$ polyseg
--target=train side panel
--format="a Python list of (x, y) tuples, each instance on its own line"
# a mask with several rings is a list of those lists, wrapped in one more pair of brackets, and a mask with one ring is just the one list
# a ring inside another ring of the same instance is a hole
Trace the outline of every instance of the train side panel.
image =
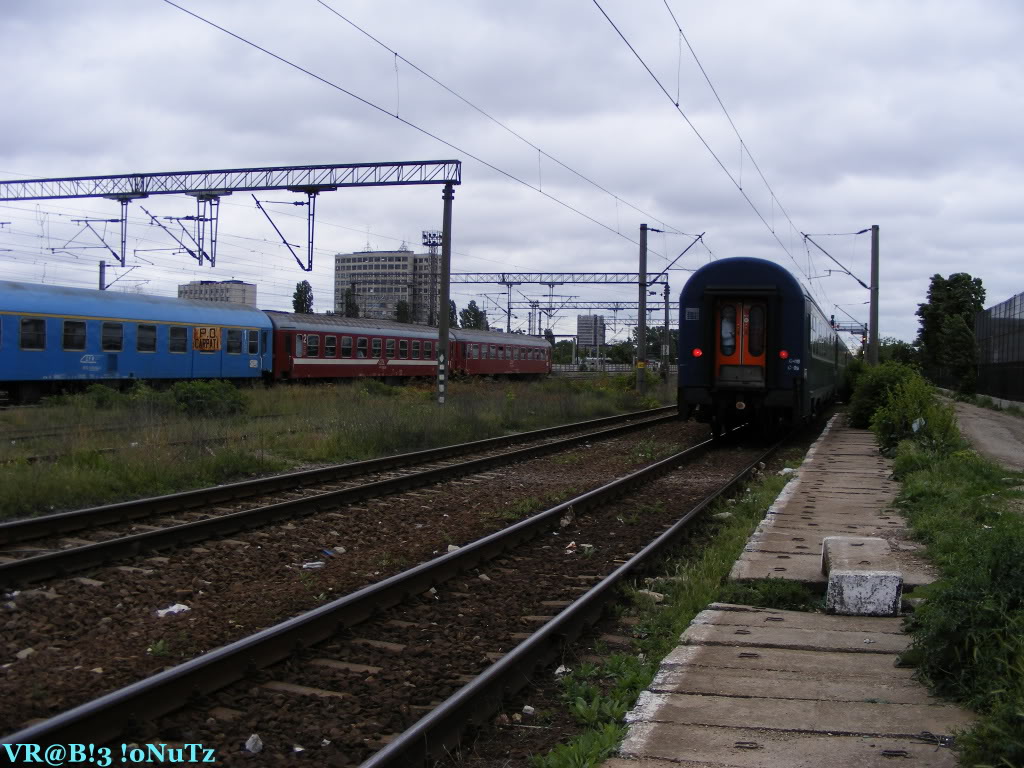
[(158, 297), (0, 281), (0, 389), (37, 394), (60, 390), (72, 382), (209, 378), (256, 379), (270, 369), (269, 340), (270, 323), (264, 314), (252, 308)]

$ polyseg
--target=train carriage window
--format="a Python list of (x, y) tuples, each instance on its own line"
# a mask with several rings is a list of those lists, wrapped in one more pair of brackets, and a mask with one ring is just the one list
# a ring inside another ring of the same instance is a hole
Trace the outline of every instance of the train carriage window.
[(335, 358), (337, 354), (337, 337), (333, 336), (326, 336), (324, 344), (324, 357), (329, 358)]
[(20, 326), (20, 348), (24, 350), (44, 350), (46, 345), (46, 333), (45, 320), (37, 318), (22, 318)]
[(736, 309), (734, 305), (723, 305), (720, 310), (720, 347), (721, 353), (725, 356), (730, 356), (734, 354), (736, 349)]
[(101, 347), (103, 352), (120, 352), (123, 348), (123, 325), (120, 323), (103, 323), (101, 330)]
[(489, 359), (488, 345), (482, 343), (481, 348), (481, 359)]
[(261, 338), (262, 342), (261, 346), (263, 354), (266, 354), (268, 349), (268, 331), (261, 331)]
[(386, 339), (386, 358), (391, 359), (395, 357), (395, 339)]
[(495, 345), (490, 345), (490, 355), (491, 359), (497, 359), (497, 349)]
[(169, 329), (168, 344), (168, 351), (171, 353), (183, 353), (187, 352), (187, 328), (180, 326), (171, 326)]
[(750, 306), (749, 313), (748, 348), (748, 353), (756, 358), (764, 354), (765, 344), (765, 311), (763, 306), (759, 305)]
[(429, 341), (425, 341), (423, 344), (423, 359), (433, 359), (433, 342)]
[(319, 357), (320, 339), (318, 334), (307, 334), (306, 339), (306, 357)]
[(416, 360), (420, 359), (421, 349), (421, 342), (415, 339), (412, 343), (412, 359)]
[(242, 354), (242, 331), (239, 329), (227, 329), (226, 334), (226, 352), (229, 354)]
[(303, 357), (304, 349), (304, 336), (301, 334), (295, 334), (294, 339), (294, 357), (299, 358)]
[(407, 340), (399, 340), (399, 357), (402, 359), (408, 359), (408, 344), (409, 344)]
[(67, 351), (84, 351), (86, 347), (86, 323), (82, 321), (65, 320), (63, 323), (63, 349)]
[(363, 337), (357, 338), (357, 358), (367, 358), (367, 339)]
[(259, 332), (256, 330), (247, 330), (248, 354), (251, 355), (257, 355), (259, 352)]
[(352, 337), (344, 336), (343, 335), (341, 345), (341, 358), (352, 358)]
[(156, 352), (157, 341), (156, 334), (156, 325), (140, 324), (137, 327), (136, 348), (137, 352)]
[(373, 338), (371, 346), (371, 357), (378, 360), (381, 356), (382, 344), (382, 340), (379, 338)]

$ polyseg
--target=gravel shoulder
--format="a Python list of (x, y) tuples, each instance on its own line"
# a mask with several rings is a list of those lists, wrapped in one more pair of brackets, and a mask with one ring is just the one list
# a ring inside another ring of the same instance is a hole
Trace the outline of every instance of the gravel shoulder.
[(1024, 471), (1024, 419), (1008, 414), (956, 401), (954, 405), (962, 434), (979, 453), (1014, 471)]

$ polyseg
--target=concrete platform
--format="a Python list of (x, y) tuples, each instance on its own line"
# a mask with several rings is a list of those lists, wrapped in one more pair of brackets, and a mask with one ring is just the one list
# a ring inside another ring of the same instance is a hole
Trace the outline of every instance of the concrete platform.
[[(629, 732), (616, 757), (602, 763), (603, 768), (819, 768), (823, 766), (878, 768), (904, 762), (922, 767), (953, 768), (957, 761), (947, 739), (973, 721), (969, 712), (931, 697), (910, 670), (894, 666), (897, 655), (910, 645), (899, 618), (828, 615), (713, 603), (695, 618), (627, 717)], [(919, 547), (908, 540), (902, 518), (888, 509), (898, 492), (887, 460), (879, 456), (871, 433), (839, 427), (826, 432), (812, 448), (796, 479), (790, 481), (730, 574), (730, 579), (787, 578), (823, 587), (822, 541), (825, 536), (884, 537), (908, 587), (933, 581), (934, 571), (912, 551)]]
[(904, 548), (906, 521), (890, 508), (899, 491), (899, 484), (891, 479), (891, 462), (880, 455), (872, 432), (837, 426), (834, 420), (809, 453), (784, 493), (770, 509), (730, 573), (731, 580), (774, 578), (796, 580), (824, 591), (827, 580), (820, 567), (821, 541), (824, 536), (882, 537), (888, 541), (901, 571), (906, 589), (933, 582), (937, 576), (935, 569), (921, 558)]

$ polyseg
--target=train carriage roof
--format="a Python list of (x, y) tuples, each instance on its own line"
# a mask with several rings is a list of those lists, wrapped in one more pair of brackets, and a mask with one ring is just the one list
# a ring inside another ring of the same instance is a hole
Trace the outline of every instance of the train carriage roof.
[(270, 324), (265, 313), (253, 307), (225, 302), (200, 301), (113, 291), (5, 281), (0, 281), (0, 313), (38, 314), (62, 317), (78, 317), (143, 322), (160, 322), (196, 325), (215, 325), (269, 328)]
[[(328, 333), (357, 335), (368, 335), (380, 333), (430, 340), (437, 339), (438, 328), (426, 325), (368, 318), (349, 318), (338, 315), (314, 314), (303, 314), (269, 311), (267, 314), (276, 330), (293, 330), (311, 333)], [(491, 344), (514, 344), (522, 346), (547, 346), (545, 339), (519, 334), (512, 334), (452, 327), (450, 331), (450, 340), (458, 341), (485, 342)]]

